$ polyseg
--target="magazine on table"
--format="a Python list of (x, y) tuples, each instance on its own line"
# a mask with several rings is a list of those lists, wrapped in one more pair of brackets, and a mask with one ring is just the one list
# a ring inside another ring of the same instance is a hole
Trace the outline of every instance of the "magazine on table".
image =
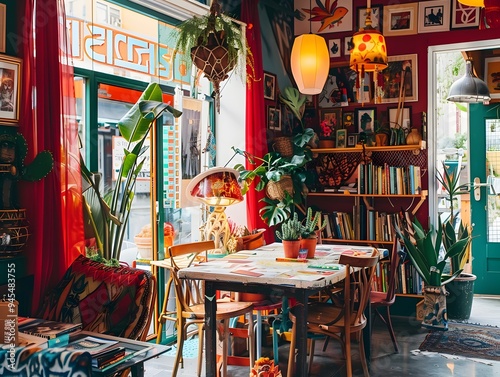
[(90, 353), (94, 357), (99, 355), (105, 352), (109, 348), (118, 344), (118, 340), (112, 340), (90, 336), (86, 336), (76, 340), (69, 343), (65, 348), (66, 350), (73, 351), (85, 351)]

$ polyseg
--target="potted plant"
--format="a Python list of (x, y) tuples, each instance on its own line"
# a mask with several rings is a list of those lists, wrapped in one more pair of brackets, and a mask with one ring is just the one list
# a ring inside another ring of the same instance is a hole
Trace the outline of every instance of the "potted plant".
[(208, 14), (201, 16), (195, 16), (177, 25), (175, 35), (177, 39), (174, 51), (174, 59), (177, 53), (182, 53), (187, 62), (191, 62), (204, 73), (208, 80), (213, 83), (217, 108), (219, 111), (219, 104), (220, 82), (228, 78), (230, 73), (234, 68), (242, 77), (246, 72), (246, 65), (253, 69), (253, 57), (250, 50), (243, 30), (234, 20), (222, 13), (221, 7), (217, 0), (213, 0)]
[(300, 238), (304, 227), (301, 222), (298, 218), (298, 214), (294, 213), (293, 217), (283, 222), (281, 226), (281, 231), (279, 230), (276, 231), (276, 236), (282, 240), (284, 252), (284, 256), (288, 258), (297, 258), (299, 254), (300, 246)]
[(174, 117), (179, 117), (182, 113), (171, 106), (162, 102), (162, 91), (158, 83), (150, 83), (133, 107), (119, 120), (118, 125), (121, 134), (128, 143), (118, 175), (122, 184), (115, 184), (109, 192), (101, 193), (100, 184), (100, 175), (91, 173), (87, 167), (82, 157), (80, 158), (83, 187), (83, 206), (86, 238), (94, 238), (98, 252), (96, 258), (101, 257), (107, 260), (119, 260), (123, 241), (125, 236), (134, 194), (134, 190), (137, 176), (141, 170), (146, 157), (145, 152), (149, 149), (143, 145), (153, 123), (166, 111), (172, 113)]
[(407, 253), (413, 265), (424, 282), (424, 306), (423, 304), (424, 318), (422, 324), (424, 327), (442, 330), (447, 330), (447, 325), (446, 294), (445, 285), (457, 277), (461, 273), (461, 269), (449, 275), (444, 274), (445, 267), (449, 259), (453, 258), (463, 253), (470, 243), (471, 237), (469, 233), (462, 233), (460, 238), (455, 240), (456, 242), (448, 244), (444, 256), (440, 256), (441, 248), (443, 241), (443, 229), (446, 229), (439, 220), (435, 231), (432, 226), (427, 232), (416, 218), (412, 224), (407, 224), (402, 230), (396, 229), (397, 233), (404, 242)]
[[(460, 270), (460, 274), (450, 282), (446, 284), (446, 290), (448, 293), (446, 300), (448, 316), (451, 319), (464, 320), (469, 318), (471, 313), (476, 275), (463, 272), (464, 267), (470, 259), (470, 244), (463, 248), (462, 252), (451, 257), (449, 263), (451, 276)], [(446, 199), (449, 204), (450, 215), (447, 221), (443, 225), (443, 243), (445, 250), (449, 250), (458, 240), (465, 238), (470, 238), (472, 230), (461, 221), (458, 226), (458, 230), (456, 230), (455, 221), (456, 223), (455, 208), (456, 202), (459, 196), (469, 192), (471, 185), (470, 183), (460, 184), (460, 167), (457, 160), (456, 166), (450, 166), (450, 161), (442, 163), (443, 171), (442, 173), (438, 171), (436, 175), (438, 181), (442, 186), (446, 194)]]
[(313, 214), (313, 210), (309, 206), (307, 211), (306, 216), (303, 221), (303, 227), (301, 235), (301, 241), (300, 248), (308, 250), (307, 258), (314, 258), (318, 236), (318, 232), (319, 232), (325, 228), (326, 224), (321, 225), (321, 213), (322, 212), (318, 211)]

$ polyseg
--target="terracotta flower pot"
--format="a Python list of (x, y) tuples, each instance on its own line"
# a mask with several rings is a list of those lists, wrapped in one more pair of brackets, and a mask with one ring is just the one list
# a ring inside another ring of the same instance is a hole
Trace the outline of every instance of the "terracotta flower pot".
[(284, 257), (289, 258), (297, 258), (299, 254), (300, 246), (300, 240), (292, 240), (294, 241), (287, 240), (283, 240)]
[(317, 238), (305, 238), (300, 240), (300, 249), (307, 249), (308, 251), (307, 258), (314, 258), (317, 242)]

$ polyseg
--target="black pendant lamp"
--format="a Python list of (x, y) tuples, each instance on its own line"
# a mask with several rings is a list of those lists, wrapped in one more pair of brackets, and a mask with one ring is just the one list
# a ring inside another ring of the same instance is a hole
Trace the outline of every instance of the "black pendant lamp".
[(472, 59), (468, 58), (466, 61), (465, 73), (463, 77), (453, 83), (450, 89), (449, 95), (447, 98), (448, 101), (470, 103), (479, 103), (488, 104), (491, 99), (489, 90), (485, 82), (475, 76), (472, 70)]

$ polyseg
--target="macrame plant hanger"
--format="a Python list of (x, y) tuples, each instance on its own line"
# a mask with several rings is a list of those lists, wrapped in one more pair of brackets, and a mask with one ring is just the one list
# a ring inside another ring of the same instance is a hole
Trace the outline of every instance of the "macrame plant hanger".
[(217, 0), (213, 0), (210, 10), (209, 22), (203, 34), (207, 36), (205, 44), (202, 34), (198, 39), (197, 45), (191, 49), (191, 58), (194, 65), (203, 72), (209, 81), (213, 83), (214, 89), (214, 99), (216, 107), (218, 113), (220, 113), (220, 83), (229, 77), (229, 73), (234, 67), (236, 63), (236, 59), (230, 59), (228, 51), (228, 44), (223, 30), (216, 30), (217, 17), (221, 17), (221, 7)]

